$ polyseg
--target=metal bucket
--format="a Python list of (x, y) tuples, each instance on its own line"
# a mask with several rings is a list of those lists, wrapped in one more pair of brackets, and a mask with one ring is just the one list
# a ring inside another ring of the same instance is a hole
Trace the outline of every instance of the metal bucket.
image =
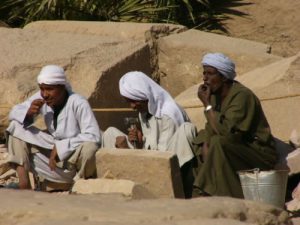
[(288, 170), (279, 170), (261, 171), (258, 169), (254, 169), (252, 170), (246, 170), (238, 172), (240, 179), (244, 196), (245, 199), (264, 202), (282, 208), (284, 207), (286, 190), (288, 174)]

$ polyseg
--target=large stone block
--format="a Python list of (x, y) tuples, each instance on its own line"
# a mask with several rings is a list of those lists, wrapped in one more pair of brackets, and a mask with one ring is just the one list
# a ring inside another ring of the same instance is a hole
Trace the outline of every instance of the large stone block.
[(153, 198), (152, 194), (148, 192), (145, 188), (140, 185), (139, 185), (134, 182), (129, 180), (119, 179), (101, 179), (97, 178), (99, 179), (86, 179), (88, 180), (81, 179), (77, 180), (72, 188), (72, 193), (81, 194), (120, 194), (126, 197), (128, 197), (134, 199), (138, 199)]
[(184, 198), (183, 188), (181, 178), (180, 170), (177, 157), (169, 152), (161, 152), (153, 150), (142, 150), (120, 149), (116, 149), (106, 150), (102, 149), (96, 153), (96, 158), (97, 174), (99, 178), (103, 177), (107, 177), (130, 180), (145, 187), (154, 197), (180, 198)]
[(225, 36), (191, 29), (191, 30), (177, 34), (170, 35), (159, 39), (158, 44), (159, 69), (161, 80), (161, 85), (166, 88), (170, 92), (172, 96), (176, 96), (193, 85), (202, 81), (202, 71), (201, 60), (204, 54), (211, 52), (222, 52), (226, 54), (235, 61), (237, 74), (239, 75), (278, 60), (282, 58), (268, 53), (270, 47), (268, 45), (252, 41), (229, 37)]
[(82, 34), (50, 32), (32, 29), (0, 29), (0, 64), (0, 78), (1, 82), (0, 99), (0, 113), (1, 129), (4, 129), (8, 122), (7, 119), (8, 112), (10, 107), (24, 100), (38, 90), (36, 78), (42, 66), (49, 64), (58, 64), (64, 68), (74, 91), (84, 96), (88, 99), (95, 111), (96, 116), (100, 126), (104, 130), (110, 125), (123, 129), (122, 117), (132, 115), (132, 112), (124, 111), (100, 111), (104, 108), (123, 108), (128, 106), (118, 92), (118, 82), (121, 76), (127, 72), (133, 70), (139, 70), (151, 75), (150, 54), (150, 49), (144, 40), (125, 40), (121, 38)]
[[(237, 78), (237, 80), (252, 90), (258, 97), (261, 101), (263, 109), (271, 128), (273, 135), (284, 142), (288, 143), (292, 131), (300, 127), (300, 118), (299, 120), (300, 109), (299, 105), (300, 101), (300, 82), (299, 78), (300, 60), (300, 53), (298, 55), (280, 60), (268, 65), (251, 71)], [(202, 104), (197, 96), (197, 90), (200, 84), (197, 84), (186, 90), (176, 97), (176, 101), (184, 108), (185, 108), (191, 120), (199, 129), (203, 129), (206, 121), (203, 111), (203, 107)]]
[(34, 30), (38, 30), (50, 32), (68, 33), (79, 34), (84, 34), (102, 36), (114, 37), (131, 40), (145, 40), (145, 34), (150, 31), (157, 32), (164, 36), (173, 33), (181, 32), (187, 29), (183, 26), (180, 25), (166, 24), (136, 23), (128, 22), (123, 22), (121, 23), (117, 22), (93, 21), (95, 22), (87, 21), (69, 21), (66, 20), (62, 21), (39, 21), (33, 22), (25, 26), (25, 29)]
[(300, 148), (297, 149), (293, 151), (294, 152), (289, 153), (286, 159), (287, 160), (287, 164), (290, 170), (289, 174), (292, 175), (300, 173)]

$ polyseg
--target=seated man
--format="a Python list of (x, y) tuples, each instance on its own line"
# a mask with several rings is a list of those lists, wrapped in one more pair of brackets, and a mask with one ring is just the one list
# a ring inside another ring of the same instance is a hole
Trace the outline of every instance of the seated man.
[(200, 160), (194, 184), (201, 191), (210, 195), (230, 196), (235, 197), (242, 198), (243, 195), (237, 171), (258, 168), (264, 170), (273, 169), (277, 158), (274, 140), (271, 134), (270, 128), (259, 100), (253, 92), (235, 80), (235, 64), (226, 56), (220, 53), (205, 54), (202, 61), (203, 69), (203, 79), (204, 83), (198, 88), (198, 96), (205, 108), (204, 113), (206, 117), (207, 121), (205, 129), (200, 131), (194, 142), (200, 146), (197, 156), (201, 155), (202, 159)]
[[(66, 79), (63, 68), (53, 65), (43, 67), (37, 79), (40, 90), (24, 102), (13, 107), (10, 113), (9, 118), (11, 122), (7, 129), (8, 135), (8, 148), (9, 156), (8, 160), (12, 166), (16, 169), (19, 179), (19, 189), (31, 189), (28, 173), (30, 170), (42, 180), (59, 183), (70, 183), (79, 178), (88, 178), (95, 175), (95, 154), (100, 144), (100, 131), (96, 120), (88, 102), (85, 98), (72, 92), (71, 88)], [(47, 130), (44, 131), (40, 130), (32, 125), (37, 114), (43, 115)]]
[[(103, 134), (102, 143), (102, 147), (109, 148), (130, 148), (149, 149), (163, 151), (171, 150), (177, 155), (181, 169), (185, 189), (191, 188), (192, 182), (189, 188), (185, 184), (192, 180), (192, 173), (191, 161), (194, 157), (190, 144), (196, 134), (196, 129), (191, 123), (187, 123), (189, 120), (186, 114), (176, 103), (167, 91), (166, 91), (146, 75), (141, 72), (128, 72), (119, 80), (119, 87), (121, 95), (125, 98), (130, 105), (130, 107), (139, 112), (140, 127), (135, 127), (129, 130), (128, 136), (115, 128), (109, 127)], [(185, 190), (187, 198), (189, 196), (188, 191)]]

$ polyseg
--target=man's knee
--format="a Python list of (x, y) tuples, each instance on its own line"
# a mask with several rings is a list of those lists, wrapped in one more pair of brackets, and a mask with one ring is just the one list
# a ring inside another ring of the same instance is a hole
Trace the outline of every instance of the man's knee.
[(195, 125), (189, 122), (186, 122), (182, 124), (179, 129), (181, 129), (181, 132), (185, 132), (183, 133), (185, 134), (187, 138), (192, 140), (196, 137), (197, 133), (197, 130)]
[(230, 152), (232, 148), (232, 143), (226, 137), (219, 135), (215, 135), (210, 138), (209, 147), (210, 151), (215, 151), (217, 150), (225, 152)]
[(99, 145), (97, 143), (93, 142), (84, 142), (82, 145), (81, 154), (83, 158), (89, 159), (95, 157), (95, 155), (98, 149), (99, 149)]
[(226, 145), (227, 141), (225, 138), (220, 135), (215, 135), (211, 137), (209, 142), (209, 146), (210, 148), (216, 146), (222, 146)]

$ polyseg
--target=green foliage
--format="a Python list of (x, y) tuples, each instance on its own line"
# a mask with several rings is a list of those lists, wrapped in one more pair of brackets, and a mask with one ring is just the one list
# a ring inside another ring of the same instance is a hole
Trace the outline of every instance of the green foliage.
[(0, 0), (0, 19), (14, 27), (23, 26), (30, 22), (38, 20), (77, 20), (100, 21), (120, 21), (143, 22), (159, 22), (181, 24), (193, 29), (193, 27), (206, 30), (217, 29), (222, 29), (222, 20), (227, 19), (222, 12), (222, 6), (231, 2), (239, 2), (243, 0)]

